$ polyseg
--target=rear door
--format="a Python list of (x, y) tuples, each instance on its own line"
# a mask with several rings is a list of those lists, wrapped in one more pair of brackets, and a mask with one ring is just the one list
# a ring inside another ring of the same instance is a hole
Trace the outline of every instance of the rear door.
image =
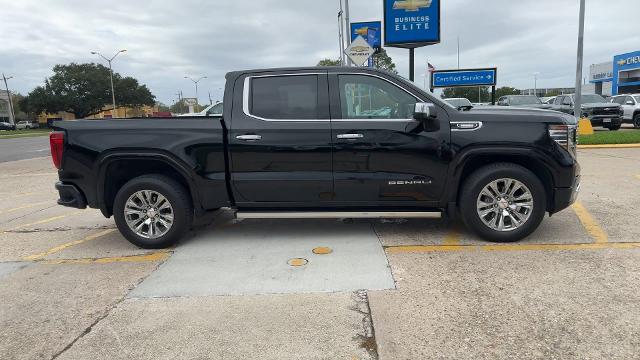
[(438, 200), (442, 194), (448, 163), (441, 158), (441, 144), (449, 144), (450, 132), (447, 114), (444, 110), (439, 111), (440, 129), (434, 132), (425, 132), (422, 124), (412, 118), (415, 102), (423, 102), (413, 94), (391, 79), (367, 73), (331, 73), (329, 77), (331, 99), (334, 176), (334, 189), (336, 201), (352, 205), (404, 205), (412, 202), (421, 203)]
[(333, 190), (331, 147), (331, 135), (328, 104), (328, 90), (326, 70), (300, 73), (271, 73), (250, 75), (238, 78), (234, 86), (234, 93), (243, 96), (234, 96), (230, 134), (231, 181), (235, 200), (238, 205), (288, 203), (294, 206), (296, 202), (308, 205), (330, 198)]

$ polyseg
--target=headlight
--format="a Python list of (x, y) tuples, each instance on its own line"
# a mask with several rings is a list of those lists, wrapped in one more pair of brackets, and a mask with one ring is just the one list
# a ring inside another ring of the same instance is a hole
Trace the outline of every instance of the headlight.
[(552, 139), (562, 147), (571, 153), (575, 154), (577, 142), (576, 125), (562, 125), (549, 125), (549, 134)]

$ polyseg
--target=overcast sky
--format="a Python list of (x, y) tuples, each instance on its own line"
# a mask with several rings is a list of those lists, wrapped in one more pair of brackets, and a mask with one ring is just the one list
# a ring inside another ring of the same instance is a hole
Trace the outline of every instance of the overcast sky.
[[(114, 71), (126, 76), (133, 76), (148, 85), (159, 101), (170, 104), (181, 89), (187, 97), (194, 95), (193, 84), (183, 76), (209, 76), (198, 86), (201, 102), (207, 101), (209, 90), (214, 100), (220, 99), (226, 72), (245, 68), (314, 65), (324, 57), (338, 58), (337, 17), (339, 0), (190, 0), (172, 1), (150, 0), (107, 1), (103, 0), (0, 0), (0, 71), (15, 77), (10, 82), (10, 89), (26, 94), (50, 75), (52, 66), (60, 63), (101, 61), (89, 51), (99, 51), (107, 55), (125, 47), (129, 51), (114, 62)], [(461, 39), (461, 67), (498, 67), (498, 86), (533, 88), (533, 72), (539, 72), (538, 87), (571, 87), (574, 82), (579, 0), (442, 0), (442, 44), (416, 49), (416, 83), (422, 85), (427, 60), (439, 69), (456, 68), (456, 37)], [(612, 60), (613, 55), (640, 49), (639, 15), (640, 0), (587, 0), (585, 44), (585, 72), (590, 64)], [(382, 0), (350, 0), (352, 22), (382, 19)], [(401, 76), (408, 77), (408, 50), (388, 48)]]

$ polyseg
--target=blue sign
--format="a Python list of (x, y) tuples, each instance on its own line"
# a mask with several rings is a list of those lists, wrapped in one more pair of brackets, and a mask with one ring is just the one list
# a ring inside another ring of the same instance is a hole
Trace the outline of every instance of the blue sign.
[(496, 86), (497, 68), (491, 68), (489, 69), (476, 69), (454, 70), (445, 70), (432, 72), (431, 85), (432, 88), (465, 86)]
[(384, 0), (384, 24), (385, 46), (411, 48), (440, 43), (440, 0)]
[[(632, 71), (637, 72), (640, 68), (640, 51), (633, 52), (614, 56), (613, 67), (613, 74), (612, 95), (617, 95), (621, 93), (625, 93), (636, 92), (637, 87), (640, 86), (640, 82), (637, 75), (633, 75)], [(632, 87), (625, 90), (625, 89), (620, 90), (621, 87)]]
[(375, 21), (371, 22), (359, 22), (350, 24), (351, 30), (351, 41), (355, 40), (357, 36), (361, 36), (367, 41), (369, 45), (375, 49), (381, 48), (382, 40), (381, 42), (382, 26), (380, 21)]

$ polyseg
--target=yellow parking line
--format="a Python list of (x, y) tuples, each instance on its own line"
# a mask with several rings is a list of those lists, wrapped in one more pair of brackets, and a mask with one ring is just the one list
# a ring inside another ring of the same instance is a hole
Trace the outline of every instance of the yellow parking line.
[(52, 222), (58, 220), (80, 213), (80, 211), (78, 212), (73, 212), (68, 214), (56, 216), (30, 223), (19, 225), (13, 228), (6, 230), (4, 230), (5, 233), (32, 226)]
[(578, 145), (579, 150), (580, 149), (597, 149), (618, 148), (640, 148), (640, 144), (634, 143), (630, 144), (604, 144), (582, 145)]
[(118, 257), (93, 258), (75, 259), (70, 259), (48, 260), (39, 262), (43, 264), (50, 264), (54, 265), (61, 264), (98, 264), (121, 263), (125, 262), (134, 263), (141, 262), (164, 261), (170, 256), (170, 251), (161, 251), (148, 254)]
[(453, 246), (460, 245), (461, 243), (461, 235), (457, 230), (453, 229), (448, 232), (443, 241), (442, 245), (445, 246)]
[(608, 237), (604, 230), (600, 227), (598, 223), (583, 205), (581, 202), (577, 201), (572, 205), (572, 208), (587, 231), (595, 241), (597, 243), (604, 243), (608, 242)]
[(13, 212), (21, 210), (30, 208), (41, 205), (48, 204), (55, 204), (55, 202), (49, 201), (45, 201), (47, 202), (42, 202), (29, 204), (22, 206), (6, 210), (2, 211), (0, 211), (0, 214)]
[(385, 247), (386, 252), (391, 254), (398, 253), (414, 253), (437, 252), (450, 252), (501, 251), (551, 251), (574, 250), (616, 249), (633, 249), (640, 248), (640, 243), (588, 243), (566, 244), (517, 244), (495, 245), (465, 245), (453, 246), (433, 245), (411, 246), (393, 246)]
[(56, 253), (73, 246), (89, 241), (93, 240), (113, 232), (116, 230), (114, 229), (108, 229), (97, 233), (93, 234), (86, 237), (82, 239), (69, 242), (53, 248), (41, 253), (28, 256), (24, 257), (23, 260), (31, 261), (38, 260), (44, 258), (49, 255)]
[(640, 174), (639, 174), (635, 176), (637, 177), (636, 178), (640, 180)]

